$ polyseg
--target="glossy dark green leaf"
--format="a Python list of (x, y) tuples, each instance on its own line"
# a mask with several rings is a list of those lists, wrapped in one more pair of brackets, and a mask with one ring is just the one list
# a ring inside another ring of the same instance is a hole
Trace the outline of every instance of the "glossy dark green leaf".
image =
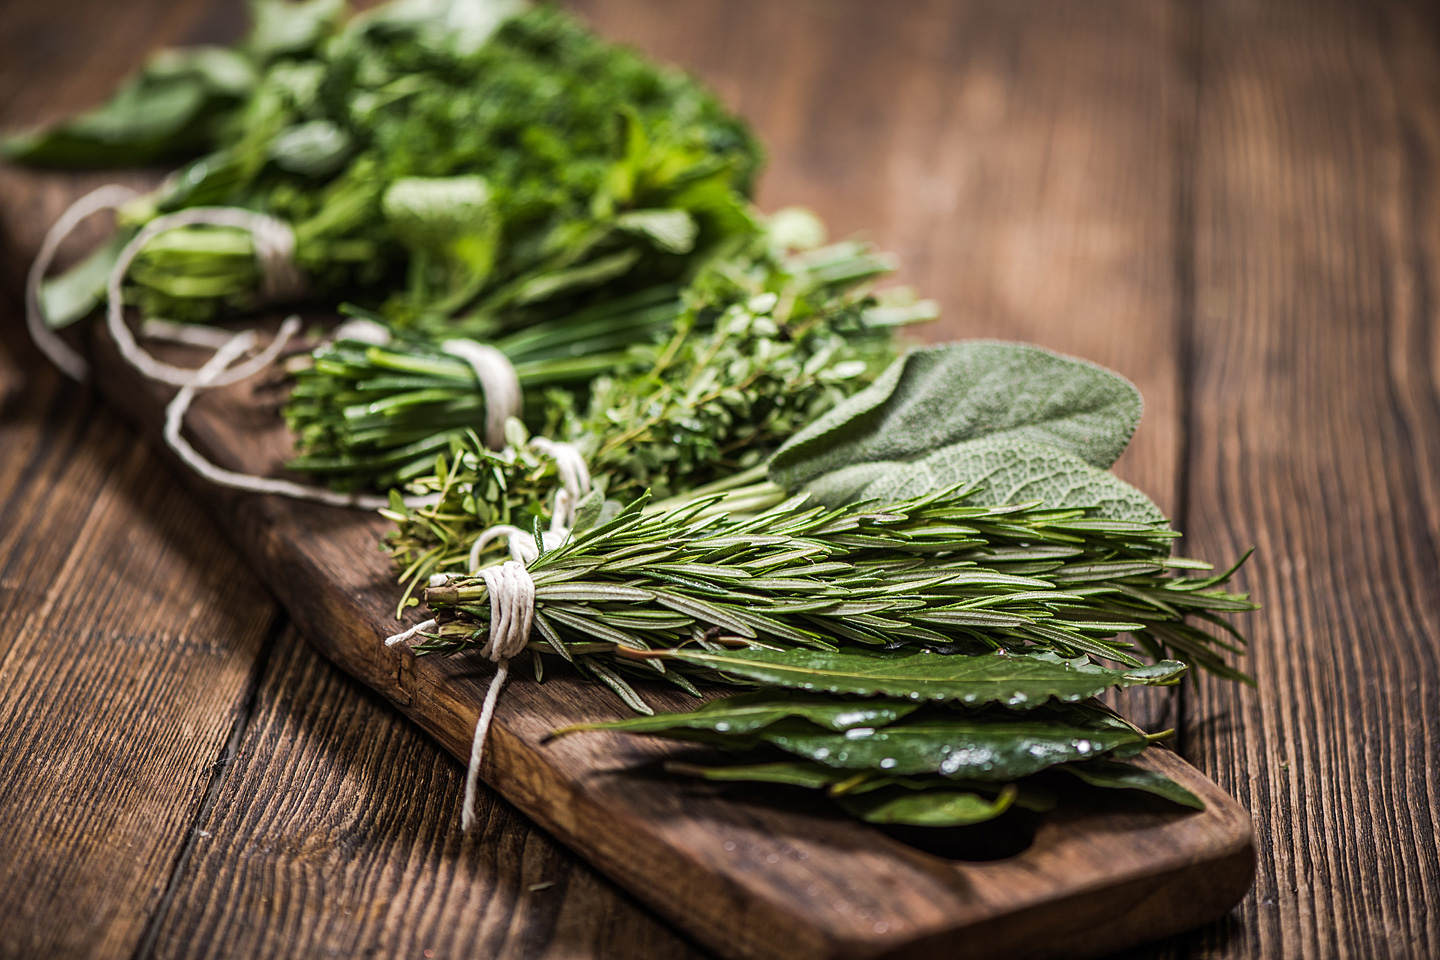
[(1062, 769), (1093, 786), (1112, 789), (1127, 789), (1143, 791), (1165, 798), (1183, 806), (1198, 809), (1205, 809), (1204, 801), (1168, 776), (1136, 765), (1115, 760), (1103, 759), (1065, 765)]
[(850, 773), (807, 761), (790, 760), (762, 763), (744, 763), (716, 766), (704, 766), (682, 763), (666, 763), (667, 771), (717, 782), (753, 782), (781, 784), (819, 790), (828, 788), (854, 776)]
[(1113, 753), (1125, 757), (1143, 750), (1148, 742), (1144, 734), (1098, 708), (1071, 705), (1040, 709), (1016, 719), (997, 713), (974, 714), (933, 708), (886, 727), (872, 729), (860, 727), (836, 734), (799, 719), (782, 720), (751, 734), (791, 754), (837, 768), (856, 771), (871, 770), (894, 776), (938, 774), (955, 779), (1001, 782), (1017, 779), (1062, 763), (1091, 759)]
[(918, 708), (918, 703), (900, 700), (846, 698), (784, 691), (764, 690), (716, 699), (690, 712), (637, 717), (605, 723), (581, 724), (555, 731), (556, 736), (583, 730), (613, 730), (634, 733), (664, 733), (681, 729), (706, 730), (724, 734), (746, 735), (787, 718), (801, 718), (827, 730), (841, 732), (857, 728), (883, 727), (907, 716)]
[(953, 827), (970, 825), (994, 819), (1014, 804), (1018, 790), (1012, 785), (1008, 785), (992, 796), (953, 787), (916, 790), (895, 786), (859, 794), (848, 794), (837, 797), (836, 801), (846, 812), (868, 822), (880, 824), (900, 824), (929, 827)]
[(1050, 653), (1015, 655), (1000, 653), (978, 656), (947, 656), (926, 652), (871, 653), (849, 649), (835, 652), (805, 649), (779, 651), (752, 649), (721, 652), (681, 649), (669, 654), (677, 659), (759, 683), (836, 693), (905, 697), (917, 700), (949, 700), (974, 705), (991, 702), (1022, 710), (1052, 700), (1077, 701), (1093, 697), (1109, 688), (1172, 683), (1182, 675), (1186, 667), (1172, 660), (1135, 668), (1106, 668), (1081, 659), (1067, 660)]

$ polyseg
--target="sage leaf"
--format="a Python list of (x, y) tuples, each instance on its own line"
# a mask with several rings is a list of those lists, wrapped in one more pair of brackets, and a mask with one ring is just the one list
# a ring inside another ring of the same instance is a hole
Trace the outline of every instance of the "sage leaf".
[(1092, 466), (1076, 455), (1045, 444), (1015, 437), (987, 437), (950, 445), (911, 462), (864, 463), (842, 468), (818, 477), (804, 488), (826, 506), (866, 500), (892, 502), (957, 484), (974, 490), (973, 502), (1003, 504), (1041, 501), (1046, 508), (1084, 507), (1101, 519), (1165, 524), (1165, 514), (1144, 493), (1105, 470)]
[(1049, 700), (1071, 702), (1091, 698), (1110, 688), (1174, 683), (1185, 671), (1185, 665), (1172, 660), (1138, 667), (1107, 668), (1080, 658), (1069, 660), (1047, 652), (1022, 655), (998, 653), (976, 656), (946, 656), (925, 651), (872, 653), (854, 650), (828, 651), (808, 649), (782, 650), (749, 649), (719, 652), (682, 649), (667, 652), (666, 656), (758, 683), (834, 693), (904, 697), (914, 700), (948, 700), (970, 705), (997, 703), (1015, 709), (1035, 708)]
[(935, 451), (985, 437), (1044, 443), (1101, 469), (1110, 466), (1125, 448), (1138, 425), (1142, 409), (1139, 393), (1129, 381), (1096, 365), (1025, 344), (984, 341), (968, 341), (912, 351), (890, 366), (874, 383), (794, 435), (770, 460), (770, 479), (788, 488), (811, 487), (824, 475), (860, 464), (909, 464), (928, 457)]

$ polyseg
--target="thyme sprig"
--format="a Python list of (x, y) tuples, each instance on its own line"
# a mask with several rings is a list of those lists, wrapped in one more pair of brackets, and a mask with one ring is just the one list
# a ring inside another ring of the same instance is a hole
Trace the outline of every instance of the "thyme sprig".
[[(617, 476), (616, 492), (630, 498), (651, 487), (665, 495), (703, 481), (722, 467), (749, 464), (806, 423), (864, 385), (894, 356), (894, 327), (934, 316), (931, 305), (905, 302), (902, 291), (883, 305), (869, 293), (870, 282), (891, 270), (890, 260), (855, 242), (797, 251), (820, 231), (819, 223), (802, 211), (782, 211), (767, 221), (764, 232), (707, 265), (689, 285), (659, 285), (489, 340), (510, 359), (527, 393), (528, 428), (583, 444), (595, 472)], [(342, 488), (389, 487), (415, 480), (434, 489), (434, 457), (485, 415), (484, 394), (469, 365), (422, 340), (407, 337), (381, 347), (346, 340), (322, 347), (295, 366), (295, 386), (285, 412), (300, 454), (289, 464)]]

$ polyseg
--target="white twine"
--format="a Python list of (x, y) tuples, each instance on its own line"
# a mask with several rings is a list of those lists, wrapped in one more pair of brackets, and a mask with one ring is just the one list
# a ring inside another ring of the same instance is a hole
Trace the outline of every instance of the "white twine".
[(384, 325), (372, 320), (361, 318), (352, 318), (340, 324), (331, 334), (330, 341), (339, 341), (346, 340), (362, 342), (374, 346), (382, 347), (388, 345), (392, 338), (390, 332)]
[(505, 422), (511, 417), (519, 417), (523, 409), (523, 394), (518, 376), (513, 365), (503, 353), (494, 347), (466, 339), (453, 339), (442, 342), (441, 349), (470, 365), (481, 387), (486, 407), (486, 422), (484, 439), (487, 447), (498, 450), (505, 446)]
[[(255, 345), (255, 331), (245, 331), (235, 335), (210, 358), (179, 391), (166, 407), (163, 436), (167, 444), (188, 467), (218, 486), (258, 493), (272, 494), (329, 505), (374, 510), (388, 506), (388, 498), (370, 494), (342, 493), (287, 480), (240, 473), (222, 468), (204, 458), (183, 436), (184, 418), (197, 393), (225, 382), (224, 374), (233, 362)], [(287, 339), (299, 329), (300, 319), (292, 316), (283, 323), (276, 342)], [(412, 506), (430, 505), (437, 501), (437, 495), (405, 498), (406, 504)]]
[(179, 344), (216, 350), (226, 345), (235, 335), (233, 331), (206, 325), (177, 322), (158, 318), (147, 318), (141, 324), (141, 335), (150, 339), (161, 340)]
[(530, 446), (553, 458), (562, 486), (561, 494), (567, 494), (563, 507), (558, 496), (555, 514), (558, 519), (564, 513), (563, 525), (566, 528), (573, 526), (575, 509), (580, 501), (591, 489), (592, 479), (583, 455), (573, 444), (551, 440), (538, 436), (530, 439)]
[[(180, 387), (192, 384), (199, 371), (161, 362), (142, 349), (125, 321), (122, 287), (130, 266), (148, 242), (160, 233), (183, 226), (204, 225), (236, 228), (250, 232), (262, 278), (262, 290), (268, 295), (293, 295), (304, 282), (293, 262), (294, 236), (288, 225), (264, 214), (238, 208), (220, 207), (194, 207), (158, 217), (148, 222), (123, 249), (106, 282), (107, 327), (121, 355), (148, 378)], [(244, 380), (272, 363), (284, 349), (289, 339), (299, 329), (298, 324), (292, 329), (277, 336), (265, 350), (243, 363), (219, 373), (207, 386), (218, 387)]]
[[(521, 652), (528, 642), (535, 612), (535, 585), (527, 567), (540, 556), (533, 535), (513, 525), (494, 525), (481, 532), (469, 555), (469, 573), (478, 573), (485, 582), (490, 601), (490, 627), (480, 653), (497, 664), (476, 723), (466, 775), (461, 828), (468, 832), (476, 823), (475, 806), (484, 751), (501, 689), (508, 679), (509, 659)], [(576, 505), (591, 488), (591, 477), (582, 454), (572, 445), (539, 437), (531, 439), (531, 445), (555, 459), (561, 484), (550, 529), (542, 534), (542, 544), (547, 551), (563, 545), (573, 525)], [(478, 570), (481, 554), (491, 542), (505, 536), (512, 560)], [(384, 640), (387, 647), (394, 647), (438, 626), (433, 618)], [(447, 574), (433, 574), (429, 579), (429, 586), (441, 586), (450, 580)]]
[[(142, 335), (216, 350), (198, 370), (164, 364), (141, 349), (123, 317), (122, 284), (131, 264), (151, 239), (165, 231), (190, 224), (229, 227), (249, 231), (262, 278), (262, 295), (273, 300), (294, 296), (304, 288), (304, 277), (294, 262), (295, 237), (288, 224), (269, 216), (238, 208), (198, 207), (158, 217), (146, 224), (124, 247), (106, 282), (107, 326), (122, 356), (146, 377), (181, 388), (166, 408), (163, 435), (168, 446), (195, 472), (218, 486), (343, 507), (379, 510), (389, 505), (387, 497), (364, 494), (342, 494), (319, 487), (222, 469), (202, 456), (183, 436), (184, 419), (198, 391), (239, 382), (271, 365), (301, 328), (298, 316), (286, 319), (269, 345), (244, 362), (231, 366), (257, 344), (255, 330), (232, 334), (221, 330), (153, 318), (142, 323)], [(116, 209), (136, 196), (138, 192), (120, 185), (108, 185), (88, 193), (72, 204), (50, 228), (27, 276), (25, 292), (27, 325), (36, 344), (62, 371), (78, 381), (88, 377), (89, 364), (47, 325), (40, 295), (42, 282), (61, 243), (90, 215), (104, 209)], [(337, 329), (337, 334), (376, 343), (388, 342), (389, 332), (373, 321), (353, 320)], [(425, 506), (439, 502), (438, 495), (402, 497), (407, 506)]]
[(43, 280), (61, 244), (86, 218), (101, 210), (117, 209), (137, 195), (137, 191), (119, 184), (110, 184), (94, 190), (75, 201), (48, 230), (27, 275), (24, 294), (27, 327), (34, 343), (60, 370), (73, 379), (82, 382), (88, 378), (89, 368), (88, 362), (52, 329), (45, 318), (41, 292)]

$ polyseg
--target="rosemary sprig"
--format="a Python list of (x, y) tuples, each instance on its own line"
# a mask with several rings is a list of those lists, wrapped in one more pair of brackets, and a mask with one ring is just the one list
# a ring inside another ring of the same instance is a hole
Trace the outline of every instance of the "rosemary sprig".
[[(1222, 659), (1224, 651), (1239, 652), (1244, 640), (1226, 624), (1224, 637), (1186, 623), (1186, 613), (1219, 625), (1227, 614), (1254, 609), (1247, 596), (1221, 590), (1236, 568), (1208, 575), (1209, 565), (1167, 556), (1175, 533), (1163, 524), (1092, 520), (1084, 510), (1051, 510), (1032, 505), (975, 505), (965, 490), (950, 488), (894, 504), (826, 508), (807, 506), (802, 496), (746, 519), (707, 513), (718, 498), (703, 498), (678, 509), (646, 513), (644, 498), (530, 564), (536, 585), (536, 650), (624, 669), (716, 678), (720, 672), (701, 663), (662, 662), (650, 652), (692, 643), (702, 649), (723, 650), (727, 643), (782, 650), (913, 650), (965, 654), (1045, 652), (1139, 666), (1138, 653), (1194, 664), (1226, 677), (1245, 679)], [(424, 591), (439, 626), (417, 649), (457, 651), (483, 642), (489, 625), (488, 593), (479, 577), (460, 577)]]

